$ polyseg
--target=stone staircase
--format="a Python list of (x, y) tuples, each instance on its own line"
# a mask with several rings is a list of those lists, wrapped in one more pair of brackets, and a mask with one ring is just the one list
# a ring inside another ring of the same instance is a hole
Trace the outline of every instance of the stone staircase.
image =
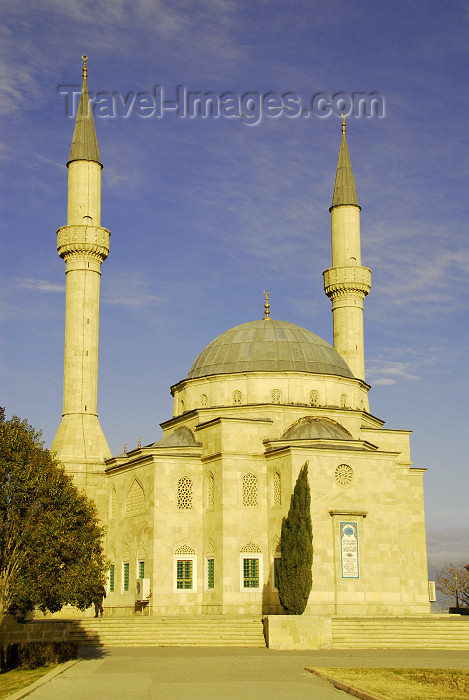
[(415, 617), (344, 617), (336, 616), (332, 617), (332, 649), (360, 648), (365, 649), (393, 648), (410, 649), (469, 649), (469, 619), (455, 615), (430, 615)]
[(89, 619), (85, 618), (71, 621), (70, 626), (69, 640), (83, 645), (137, 647), (143, 646), (206, 647), (265, 647), (262, 618), (217, 616), (201, 617), (178, 616), (180, 617), (146, 617), (136, 618), (132, 617)]

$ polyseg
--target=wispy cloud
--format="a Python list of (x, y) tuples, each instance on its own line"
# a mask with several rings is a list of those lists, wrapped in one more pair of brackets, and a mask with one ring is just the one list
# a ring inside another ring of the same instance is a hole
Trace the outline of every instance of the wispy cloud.
[[(442, 249), (441, 245), (432, 246), (432, 251), (430, 259), (428, 252), (424, 254), (420, 247), (416, 246), (413, 239), (412, 248), (404, 247), (398, 255), (390, 253), (387, 257), (386, 268), (390, 272), (390, 260), (394, 263), (392, 267), (392, 274), (388, 275), (380, 289), (398, 305), (409, 307), (409, 298), (414, 303), (419, 302), (432, 303), (443, 303), (452, 298), (453, 287), (456, 277), (469, 274), (469, 251), (450, 251)], [(381, 259), (378, 263), (384, 270), (385, 268)]]
[(382, 385), (382, 386), (395, 384), (399, 380), (419, 380), (420, 378), (415, 372), (415, 368), (412, 363), (408, 362), (378, 361), (371, 361), (367, 367), (367, 374), (374, 385)]
[(105, 285), (103, 285), (103, 303), (119, 306), (129, 307), (134, 309), (152, 306), (158, 306), (166, 302), (164, 297), (154, 293), (154, 281), (150, 280), (143, 274), (138, 272), (132, 273), (123, 273), (115, 273), (111, 278), (107, 279)]
[(21, 279), (16, 278), (16, 285), (20, 288), (33, 290), (43, 292), (65, 292), (65, 285), (62, 284), (52, 283), (45, 280), (31, 278)]
[(413, 381), (420, 380), (426, 371), (437, 363), (441, 364), (444, 360), (437, 348), (429, 347), (424, 350), (404, 346), (402, 347), (382, 347), (375, 349), (373, 358), (366, 357), (367, 376), (373, 385), (388, 386), (396, 384), (402, 381)]
[(377, 378), (372, 380), (374, 386), (378, 386), (378, 385), (382, 386), (386, 386), (396, 384), (396, 380), (388, 377), (379, 377)]

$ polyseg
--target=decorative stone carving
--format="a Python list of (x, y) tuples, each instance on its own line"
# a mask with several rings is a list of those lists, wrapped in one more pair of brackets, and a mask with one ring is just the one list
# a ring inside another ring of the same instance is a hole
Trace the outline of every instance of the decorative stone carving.
[(258, 545), (251, 541), (247, 543), (241, 548), (240, 553), (260, 553), (260, 549)]
[(180, 478), (177, 485), (177, 509), (192, 509), (192, 480), (186, 476)]
[(273, 505), (278, 508), (281, 504), (281, 478), (279, 472), (275, 471), (273, 477)]
[(207, 481), (206, 485), (207, 489), (207, 505), (206, 503), (207, 510), (214, 510), (214, 476), (212, 472), (208, 472), (207, 477)]
[(349, 465), (341, 464), (336, 467), (334, 474), (334, 477), (337, 483), (342, 486), (348, 486), (352, 482), (354, 475), (353, 469)]
[(135, 479), (132, 484), (127, 496), (126, 505), (126, 515), (136, 515), (145, 511), (145, 498), (143, 489), (140, 483)]
[(371, 269), (364, 267), (347, 267), (331, 268), (324, 271), (324, 287), (326, 295), (333, 299), (336, 297), (351, 294), (355, 294), (362, 298), (369, 293), (371, 286)]
[(214, 554), (215, 552), (215, 546), (213, 541), (210, 537), (205, 548), (205, 553), (208, 554)]
[(175, 555), (179, 555), (194, 556), (196, 553), (194, 549), (188, 545), (184, 544), (176, 549), (174, 552)]
[(110, 234), (109, 230), (102, 227), (89, 226), (85, 225), (69, 225), (61, 227), (57, 231), (57, 248), (59, 256), (66, 261), (71, 256), (86, 256), (101, 262), (107, 258), (109, 253), (109, 248)]
[(111, 492), (111, 519), (115, 519), (117, 515), (117, 496), (116, 489), (113, 485)]
[(310, 393), (310, 405), (313, 406), (318, 406), (319, 404), (319, 396), (318, 391), (314, 390), (313, 389)]
[(258, 485), (257, 476), (252, 473), (248, 473), (243, 475), (242, 482), (242, 500), (243, 506), (248, 507), (258, 507)]

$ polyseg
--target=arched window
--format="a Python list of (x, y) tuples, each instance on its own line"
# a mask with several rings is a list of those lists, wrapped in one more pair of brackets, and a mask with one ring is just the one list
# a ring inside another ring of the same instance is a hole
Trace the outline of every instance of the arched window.
[(202, 394), (200, 398), (200, 401), (201, 407), (206, 407), (208, 403), (208, 400), (207, 395), (203, 394)]
[(139, 542), (137, 549), (137, 571), (136, 569), (137, 578), (145, 578), (146, 572), (145, 561), (146, 557), (146, 553), (145, 548), (142, 542)]
[(280, 404), (281, 402), (281, 392), (279, 389), (276, 389), (272, 390), (272, 403), (275, 404)]
[(251, 541), (243, 546), (240, 551), (240, 576), (241, 590), (261, 589), (262, 585), (262, 556), (258, 545)]
[(215, 589), (215, 548), (213, 540), (209, 539), (209, 540), (205, 549), (205, 590), (209, 591)]
[(319, 395), (317, 390), (312, 390), (310, 393), (310, 405), (313, 406), (318, 406), (319, 404)]
[(347, 396), (346, 394), (342, 394), (340, 398), (340, 407), (342, 408), (346, 408), (347, 406)]
[(177, 486), (177, 509), (192, 509), (192, 493), (193, 489), (192, 484), (192, 480), (186, 476), (184, 476), (179, 479)]
[(281, 479), (279, 471), (275, 471), (273, 477), (273, 504), (276, 508), (281, 505)]
[(245, 473), (242, 478), (242, 502), (243, 506), (248, 507), (258, 507), (258, 483), (257, 476), (252, 473)]
[(122, 549), (122, 561), (121, 584), (121, 592), (129, 592), (130, 588), (130, 553), (129, 546), (124, 542)]
[(114, 548), (112, 546), (108, 553), (108, 559), (110, 563), (108, 572), (107, 593), (114, 592), (115, 588), (115, 582), (116, 570), (115, 561), (116, 557)]
[(233, 405), (241, 405), (242, 401), (242, 395), (240, 391), (239, 390), (235, 390), (237, 391), (234, 391), (232, 396), (233, 400)]
[(176, 549), (174, 553), (174, 584), (173, 589), (175, 592), (180, 591), (195, 591), (197, 587), (197, 560), (195, 550), (186, 543)]
[(137, 479), (134, 479), (128, 493), (126, 503), (126, 514), (132, 516), (137, 515), (145, 511), (145, 497), (143, 487)]

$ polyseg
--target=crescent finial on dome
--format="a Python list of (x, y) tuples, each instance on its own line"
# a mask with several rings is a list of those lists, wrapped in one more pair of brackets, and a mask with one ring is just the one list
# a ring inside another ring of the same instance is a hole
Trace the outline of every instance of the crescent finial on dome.
[(264, 320), (270, 320), (270, 305), (268, 299), (270, 294), (270, 290), (264, 290), (263, 293), (265, 296), (265, 302), (264, 306), (265, 312)]

